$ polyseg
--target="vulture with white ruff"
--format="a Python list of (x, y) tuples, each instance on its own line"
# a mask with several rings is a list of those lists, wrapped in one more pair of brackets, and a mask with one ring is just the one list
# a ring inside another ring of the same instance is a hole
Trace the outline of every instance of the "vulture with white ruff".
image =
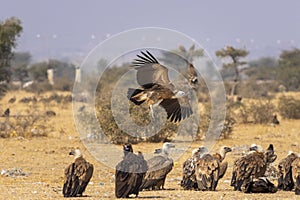
[(140, 187), (142, 183), (143, 179), (144, 176), (148, 168), (147, 166), (147, 162), (145, 161), (143, 156), (141, 152), (138, 152), (138, 155), (137, 155), (133, 153), (133, 149), (131, 144), (124, 144), (123, 147), (124, 156), (122, 161), (118, 163), (116, 167), (115, 178), (115, 196), (118, 198), (127, 198), (132, 194), (134, 194), (137, 198), (138, 196)]
[(185, 119), (192, 115), (192, 110), (189, 101), (188, 96), (182, 91), (175, 90), (175, 86), (171, 82), (168, 75), (168, 69), (164, 66), (160, 64), (157, 60), (150, 52), (146, 51), (147, 52), (141, 52), (142, 55), (137, 55), (138, 58), (133, 62), (133, 66), (137, 71), (137, 82), (142, 87), (137, 89), (129, 88), (127, 94), (128, 99), (136, 105), (140, 105), (145, 102), (149, 108), (152, 117), (154, 118), (153, 107), (160, 106), (164, 108), (167, 114), (167, 119), (175, 123)]
[(275, 161), (278, 155), (274, 154), (274, 149), (272, 144), (271, 143), (266, 151), (259, 151), (257, 147), (253, 148), (254, 150), (251, 151), (246, 155), (238, 159), (234, 162), (232, 177), (231, 184), (234, 188), (234, 190), (251, 192), (248, 187), (247, 189), (246, 187), (252, 185), (248, 183), (253, 182), (255, 178), (258, 178), (263, 177), (269, 164)]
[(203, 154), (208, 152), (208, 150), (206, 147), (202, 146), (199, 148), (197, 148), (192, 151), (192, 157), (186, 160), (183, 164), (183, 177), (181, 181), (181, 187), (182, 187), (186, 190), (191, 190), (189, 189), (197, 190), (198, 188), (196, 176), (195, 171), (195, 163), (201, 158)]
[(292, 173), (292, 162), (297, 158), (297, 154), (294, 153), (290, 151), (287, 156), (280, 161), (278, 165), (279, 172), (278, 183), (278, 189), (280, 189), (286, 191), (291, 191), (294, 187), (294, 183)]
[(73, 197), (82, 196), (82, 195), (86, 188), (93, 174), (94, 166), (88, 162), (84, 159), (80, 150), (78, 149), (74, 149), (76, 150), (72, 150), (69, 154), (74, 155), (75, 159), (74, 162), (69, 165), (65, 170), (65, 181), (63, 187), (63, 193), (64, 197)]
[(298, 157), (292, 162), (292, 170), (293, 180), (295, 184), (295, 193), (296, 195), (300, 195), (300, 156), (298, 153)]
[(175, 145), (168, 142), (164, 142), (162, 149), (159, 149), (155, 150), (155, 154), (161, 153), (158, 155), (152, 158), (147, 161), (148, 167), (148, 171), (147, 171), (142, 184), (140, 188), (140, 190), (146, 189), (149, 190), (154, 190), (165, 189), (164, 187), (166, 176), (167, 178), (168, 173), (170, 173), (174, 165), (173, 161), (169, 156), (170, 150), (175, 147)]

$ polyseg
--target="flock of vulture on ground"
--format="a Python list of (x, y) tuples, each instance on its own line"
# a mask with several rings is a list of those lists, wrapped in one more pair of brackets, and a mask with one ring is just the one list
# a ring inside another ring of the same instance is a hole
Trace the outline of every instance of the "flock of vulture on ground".
[[(168, 77), (168, 68), (160, 64), (156, 58), (148, 51), (146, 51), (137, 56), (133, 63), (133, 67), (137, 72), (137, 83), (141, 86), (138, 88), (129, 88), (127, 92), (127, 96), (129, 100), (136, 105), (146, 104), (149, 109), (151, 116), (154, 117), (153, 107), (160, 106), (166, 110), (168, 121), (176, 123), (187, 118), (193, 114), (187, 94), (185, 92), (177, 90)], [(251, 145), (247, 153), (234, 161), (233, 168), (232, 177), (230, 185), (237, 191), (242, 191), (246, 193), (275, 193), (278, 189), (292, 191), (295, 187), (295, 194), (300, 195), (300, 156), (290, 151), (287, 157), (281, 160), (278, 166), (279, 173), (278, 184), (277, 188), (269, 179), (266, 173), (270, 164), (276, 160), (277, 156), (274, 152), (274, 148), (271, 143), (266, 150), (258, 145)], [(155, 151), (157, 155), (146, 161), (140, 151), (138, 154), (133, 153), (133, 149), (131, 144), (126, 144), (123, 146), (124, 156), (122, 161), (117, 164), (115, 174), (115, 194), (117, 198), (127, 198), (131, 195), (138, 196), (139, 192), (143, 190), (155, 190), (164, 189), (165, 179), (174, 166), (173, 161), (169, 156), (170, 150), (175, 146), (170, 143), (164, 143), (162, 148)], [(224, 160), (227, 153), (233, 150), (228, 147), (222, 147), (218, 153), (210, 153), (206, 147), (202, 146), (193, 150), (191, 157), (183, 163), (183, 176), (180, 184), (182, 188), (186, 190), (215, 191), (219, 181), (225, 174), (229, 164)], [(82, 158), (81, 152), (77, 149), (71, 153), (75, 156), (75, 161), (66, 168), (65, 173), (65, 182), (63, 188), (63, 196), (68, 197), (82, 196), (82, 195), (92, 176), (93, 172), (93, 166)], [(186, 77), (189, 81), (189, 85), (193, 88), (197, 82), (197, 74), (194, 66), (187, 61), (187, 72)], [(278, 117), (274, 115), (273, 124), (279, 124)]]
[[(274, 193), (278, 190), (290, 191), (294, 189), (296, 195), (300, 195), (300, 155), (290, 151), (287, 156), (280, 161), (278, 165), (278, 183), (277, 187), (271, 182), (266, 174), (270, 164), (276, 160), (277, 156), (274, 151), (274, 147), (271, 143), (265, 151), (260, 145), (252, 144), (247, 153), (235, 160), (233, 166), (232, 176), (230, 184), (235, 191), (241, 191), (247, 193)], [(166, 178), (174, 166), (173, 161), (169, 156), (170, 150), (175, 147), (172, 143), (165, 142), (161, 149), (156, 149), (154, 153), (159, 154), (146, 161), (141, 152), (133, 153), (133, 149), (131, 144), (124, 144), (123, 149), (124, 155), (122, 160), (117, 164), (115, 172), (115, 194), (117, 198), (128, 198), (132, 195), (138, 196), (139, 192), (143, 190), (158, 190), (165, 189), (164, 186)], [(223, 177), (226, 172), (228, 165), (227, 161), (224, 160), (227, 153), (233, 150), (228, 147), (221, 147), (219, 152), (215, 153), (209, 153), (206, 147), (202, 146), (192, 151), (192, 156), (183, 163), (182, 181), (179, 183), (184, 190), (215, 191), (219, 180)], [(93, 165), (87, 162), (83, 157), (79, 149), (75, 149), (69, 154), (75, 156), (75, 160), (65, 170), (65, 180), (63, 188), (63, 193), (64, 197), (72, 197), (81, 196), (93, 175)]]

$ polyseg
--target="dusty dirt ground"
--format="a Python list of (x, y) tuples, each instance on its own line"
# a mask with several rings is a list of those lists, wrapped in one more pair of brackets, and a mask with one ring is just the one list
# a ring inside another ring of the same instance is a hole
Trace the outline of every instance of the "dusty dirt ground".
[[(61, 192), (63, 181), (64, 168), (74, 159), (68, 155), (70, 149), (77, 147), (81, 148), (85, 157), (89, 162), (93, 163), (95, 168), (94, 175), (86, 190), (84, 197), (76, 198), (85, 200), (92, 199), (114, 199), (114, 169), (108, 167), (102, 164), (90, 155), (79, 138), (74, 126), (71, 105), (62, 106), (48, 105), (47, 109), (53, 110), (58, 114), (48, 121), (56, 127), (54, 132), (49, 133), (48, 137), (37, 137), (29, 138), (17, 137), (6, 139), (0, 137), (0, 171), (7, 169), (18, 168), (29, 175), (14, 177), (0, 175), (0, 199), (63, 199)], [(295, 196), (294, 192), (286, 192), (280, 191), (274, 194), (246, 194), (239, 192), (235, 192), (229, 184), (231, 176), (233, 161), (239, 156), (234, 153), (228, 154), (226, 159), (229, 163), (229, 167), (225, 177), (221, 179), (217, 187), (217, 191), (213, 192), (186, 191), (182, 190), (179, 184), (182, 172), (182, 164), (190, 155), (192, 149), (201, 145), (201, 142), (195, 142), (187, 152), (175, 162), (174, 170), (168, 175), (165, 186), (166, 190), (156, 191), (146, 191), (140, 192), (139, 199), (265, 199), (300, 199), (300, 197)], [(300, 120), (283, 120), (279, 118), (281, 122), (280, 126), (274, 127), (267, 125), (236, 125), (231, 138), (217, 142), (214, 149), (216, 150), (222, 145), (231, 146), (248, 145), (252, 143), (256, 143), (266, 147), (269, 143), (273, 143), (278, 157), (274, 164), (276, 167), (280, 159), (286, 155), (289, 150), (300, 152)], [(0, 105), (2, 110), (9, 106), (13, 114), (17, 109), (22, 109), (25, 105), (18, 103), (11, 105), (6, 102), (13, 96), (29, 95), (22, 93), (9, 93), (1, 100)], [(141, 150), (152, 150), (161, 146), (161, 144), (140, 144), (132, 146), (136, 151)]]

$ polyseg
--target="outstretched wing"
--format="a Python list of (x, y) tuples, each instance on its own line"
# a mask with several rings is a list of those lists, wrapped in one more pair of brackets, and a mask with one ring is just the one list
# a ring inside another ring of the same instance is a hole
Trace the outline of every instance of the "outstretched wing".
[(188, 117), (193, 113), (187, 96), (183, 96), (185, 97), (177, 98), (173, 98), (163, 99), (163, 101), (159, 104), (166, 110), (167, 114), (167, 119), (170, 119), (171, 122), (178, 122)]
[(146, 51), (146, 54), (145, 52), (141, 52), (142, 55), (137, 55), (138, 58), (133, 61), (133, 65), (137, 71), (137, 81), (139, 85), (140, 85), (144, 88), (151, 88), (154, 84), (158, 84), (163, 86), (166, 87), (174, 87), (171, 83), (168, 74), (168, 69), (164, 66), (160, 64), (157, 60), (150, 52)]

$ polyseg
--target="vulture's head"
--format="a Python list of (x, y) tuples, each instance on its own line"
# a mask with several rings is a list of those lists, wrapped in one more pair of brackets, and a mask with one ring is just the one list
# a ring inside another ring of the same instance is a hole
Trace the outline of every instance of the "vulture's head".
[(220, 152), (223, 154), (225, 154), (232, 151), (232, 149), (230, 147), (224, 146), (222, 148), (221, 146)]
[(265, 155), (267, 163), (271, 163), (275, 161), (277, 157), (278, 156), (274, 153), (274, 149), (273, 144), (270, 144), (268, 148), (265, 153)]
[(129, 143), (127, 143), (123, 145), (123, 151), (125, 157), (129, 152), (133, 153), (133, 149), (131, 144)]
[(184, 92), (179, 90), (179, 91), (176, 92), (175, 95), (176, 98), (180, 98), (186, 96), (186, 93)]
[(133, 152), (133, 149), (131, 144), (129, 143), (127, 143), (123, 145), (123, 151), (126, 152)]
[(70, 155), (72, 155), (76, 158), (74, 159), (81, 157), (82, 157), (82, 153), (81, 153), (80, 149), (77, 148), (73, 150), (68, 154)]
[(172, 148), (175, 148), (175, 145), (169, 142), (165, 142), (162, 147), (161, 149), (156, 149), (154, 153), (157, 153), (155, 154), (159, 153), (163, 153), (167, 155), (169, 154)]
[(264, 150), (262, 146), (255, 144), (251, 144), (250, 148), (249, 149), (251, 153), (251, 151), (254, 152), (252, 151), (259, 152), (264, 152)]

